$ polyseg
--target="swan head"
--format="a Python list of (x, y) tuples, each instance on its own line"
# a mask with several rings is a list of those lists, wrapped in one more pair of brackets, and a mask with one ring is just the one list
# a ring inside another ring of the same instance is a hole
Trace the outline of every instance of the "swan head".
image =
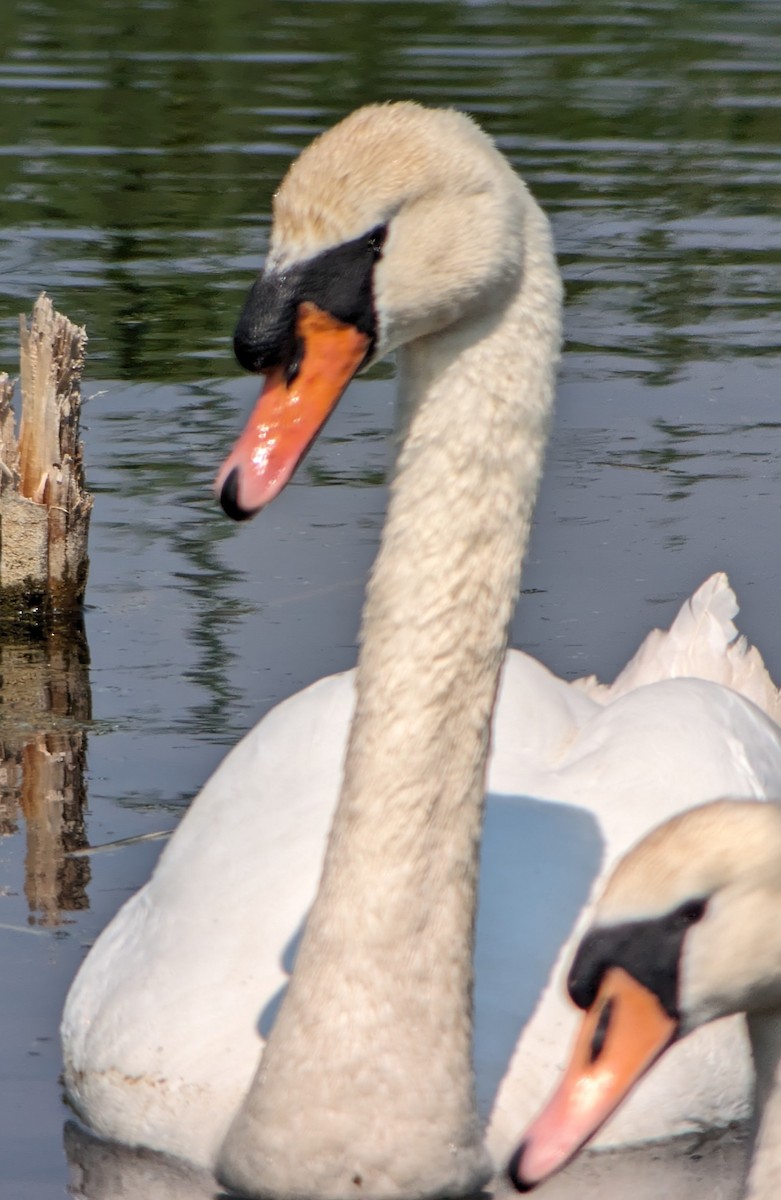
[(535, 206), (522, 182), (486, 135), (464, 114), (404, 102), (361, 108), (314, 141), (292, 165), (274, 198), (270, 248), (265, 268), (251, 289), (235, 331), (234, 345), (239, 364), (266, 377), (265, 386), (247, 427), (218, 475), (216, 487), (225, 511), (237, 520), (253, 515), (282, 489), (328, 417), (350, 379), (363, 366), (419, 339), (503, 309), (524, 271), (524, 212)]
[(556, 1092), (529, 1130), (510, 1163), (510, 1175), (519, 1191), (528, 1191), (567, 1163), (597, 1131), (643, 1075), (674, 1042), (705, 1023), (735, 1013), (771, 1012), (781, 1010), (781, 806), (767, 802), (719, 801), (692, 809), (654, 830), (621, 860), (608, 882), (589, 929), (579, 944), (568, 977), (569, 996), (585, 1012), (568, 1067)]

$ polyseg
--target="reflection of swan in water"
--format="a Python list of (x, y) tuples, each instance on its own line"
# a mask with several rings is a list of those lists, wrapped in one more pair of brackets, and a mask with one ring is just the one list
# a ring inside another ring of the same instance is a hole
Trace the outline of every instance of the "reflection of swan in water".
[(576, 1003), (587, 1010), (568, 1070), (554, 1097), (533, 1124), (512, 1162), (512, 1175), (523, 1191), (563, 1165), (604, 1121), (647, 1070), (680, 1036), (727, 1015), (745, 1012), (755, 1068), (755, 1145), (747, 1193), (754, 1200), (778, 1200), (781, 1190), (781, 815), (778, 804), (718, 801), (677, 816), (644, 838), (617, 866), (599, 902), (590, 928), (580, 945), (569, 973), (569, 990)]
[(145, 1149), (120, 1146), (96, 1138), (74, 1121), (67, 1121), (63, 1133), (64, 1147), (69, 1169), (67, 1194), (75, 1200), (215, 1200), (217, 1190), (213, 1175), (202, 1168)]
[[(63, 1024), (67, 1090), (94, 1130), (211, 1164), (253, 1078), (260, 1042), (287, 979), (284, 955), (315, 893), (327, 831), (332, 826), (325, 871), (261, 1070), (220, 1158), (226, 1179), (271, 1194), (454, 1194), (477, 1186), (488, 1170), (474, 1104), (471, 1064), (471, 932), (489, 722), (543, 453), (559, 338), (559, 284), (546, 219), (491, 143), (464, 116), (401, 105), (361, 110), (303, 153), (279, 191), (267, 272), (251, 294), (236, 337), (243, 363), (268, 371), (264, 400), (224, 471), (223, 503), (238, 517), (267, 501), (282, 485), (363, 356), (399, 348), (405, 432), (380, 551), (367, 595), (358, 672), (321, 681), (276, 709), (234, 749), (193, 804), (146, 887), (126, 905), (97, 942), (70, 993)], [(502, 1154), (560, 1062), (562, 1034), (573, 1018), (548, 979), (600, 868), (660, 816), (722, 792), (759, 797), (781, 785), (779, 728), (725, 682), (770, 709), (778, 699), (757, 654), (734, 642), (734, 599), (723, 577), (714, 577), (683, 611), (670, 635), (654, 635), (611, 689), (563, 684), (522, 653), (507, 656), (494, 723), (476, 955), (476, 1065), (481, 1107), (493, 1111), (489, 1144)], [(733, 1117), (744, 1100), (733, 1040), (714, 1047), (722, 1088), (719, 1103), (690, 1046), (643, 1090), (611, 1133), (614, 1140), (646, 1138)], [(686, 1104), (676, 1098), (681, 1070), (690, 1082)]]

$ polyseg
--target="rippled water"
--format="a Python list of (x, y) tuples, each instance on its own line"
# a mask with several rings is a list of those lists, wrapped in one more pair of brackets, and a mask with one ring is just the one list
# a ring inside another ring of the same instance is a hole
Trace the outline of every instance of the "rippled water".
[[(262, 6), (242, 0), (99, 0), (72, 6), (29, 0), (5, 14), (0, 76), (0, 366), (15, 370), (17, 316), (43, 287), (90, 335), (84, 432), (89, 481), (96, 493), (85, 643), (64, 665), (55, 648), (3, 645), (2, 788), (0, 799), (0, 951), (4, 963), (0, 1033), (0, 1195), (35, 1200), (64, 1195), (65, 1184), (56, 1028), (60, 1002), (84, 950), (117, 906), (147, 875), (161, 843), (151, 842), (79, 859), (63, 858), (63, 847), (169, 828), (222, 753), (268, 706), (315, 677), (352, 664), (363, 585), (382, 521), (393, 384), (387, 368), (354, 385), (292, 486), (263, 518), (239, 529), (215, 512), (209, 483), (255, 393), (230, 358), (232, 325), (265, 247), (269, 198), (287, 162), (312, 136), (359, 103), (401, 96), (467, 108), (494, 134), (552, 216), (567, 286), (567, 342), (557, 419), (513, 636), (563, 675), (615, 672), (649, 625), (668, 621), (679, 600), (715, 568), (727, 568), (744, 604), (741, 622), (781, 679), (781, 644), (777, 635), (781, 302), (781, 21), (776, 0), (627, 3), (296, 3)], [(66, 814), (34, 806), (24, 788), (25, 748), (53, 724), (86, 733), (86, 763)], [(81, 705), (43, 718), (31, 707), (48, 668)]]

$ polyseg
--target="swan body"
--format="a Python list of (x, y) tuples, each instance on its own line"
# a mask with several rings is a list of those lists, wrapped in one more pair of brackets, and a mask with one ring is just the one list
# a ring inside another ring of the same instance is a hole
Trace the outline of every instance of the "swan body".
[[(745, 1012), (755, 1071), (755, 1146), (746, 1195), (753, 1200), (776, 1200), (781, 1188), (781, 880), (781, 808), (780, 804), (721, 800), (689, 810), (653, 830), (617, 864), (594, 911), (591, 926), (576, 952), (569, 976), (570, 993), (581, 1007), (588, 1006), (570, 1067), (556, 1095), (531, 1128), (510, 1166), (519, 1189), (526, 1191), (564, 1163), (622, 1097), (675, 1041), (717, 1019)], [(588, 1084), (590, 1100), (571, 1102)], [(597, 1044), (593, 1039), (599, 1023), (602, 1027)]]
[[(159, 1149), (211, 1167), (252, 1077), (281, 992), (287, 984), (301, 924), (316, 890), (328, 829), (335, 806), (354, 699), (354, 671), (321, 680), (271, 711), (230, 753), (190, 807), (148, 883), (121, 909), (91, 951), (70, 993), (62, 1026), (70, 1097), (91, 1126), (106, 1137)], [(731, 621), (724, 621), (721, 646), (714, 644), (708, 607), (693, 621), (701, 595), (686, 603), (676, 624), (660, 639), (658, 661), (678, 641), (661, 679), (647, 660), (642, 683), (605, 706), (580, 685), (564, 683), (519, 650), (508, 652), (494, 720), (477, 930), (475, 1020), (478, 1095), (496, 1162), (506, 1157), (563, 1064), (577, 1015), (560, 995), (561, 975), (571, 953), (571, 933), (595, 878), (629, 846), (639, 830), (697, 800), (732, 792), (755, 797), (771, 795), (781, 779), (781, 745), (775, 725), (751, 702), (721, 684), (675, 677), (675, 668), (699, 650), (699, 671), (735, 675), (746, 660)], [(621, 1145), (668, 1137), (746, 1117), (750, 1100), (750, 1065), (741, 1028), (721, 1025), (677, 1046), (604, 1132), (601, 1145)], [(723, 576), (704, 586), (712, 609), (732, 596)], [(530, 742), (518, 740), (518, 724), (529, 730), (538, 723)], [(684, 623), (692, 640), (685, 644), (676, 627)], [(753, 661), (746, 675), (758, 679)]]
[[(504, 1156), (560, 1061), (562, 1040), (573, 1019), (555, 984), (597, 880), (637, 836), (663, 816), (724, 793), (762, 799), (781, 787), (778, 696), (759, 655), (736, 636), (734, 597), (723, 575), (706, 582), (668, 632), (653, 635), (613, 685), (564, 683), (505, 643), (545, 445), (559, 341), (560, 287), (547, 222), (519, 179), (478, 128), (460, 115), (399, 104), (361, 110), (314, 143), (295, 163), (278, 194), (267, 271), (254, 287), (235, 337), (239, 360), (269, 376), (259, 407), (219, 478), (224, 508), (246, 517), (278, 491), (352, 372), (365, 360), (398, 348), (403, 435), (380, 552), (368, 588), (357, 671), (322, 681), (277, 707), (233, 750), (193, 803), (144, 888), (119, 912), (92, 949), (68, 996), (62, 1026), (66, 1088), (89, 1126), (107, 1138), (157, 1149), (218, 1169), (220, 1179), (248, 1196), (413, 1196), (468, 1195), (491, 1174), (482, 1131), (495, 1158)], [(745, 1110), (749, 1072), (736, 1029), (713, 1036), (708, 1071), (697, 1063), (697, 1036), (672, 1053), (605, 1133), (613, 1145), (730, 1121)], [(480, 841), (482, 862), (474, 964), (474, 1079), (472, 1067), (472, 956)], [(316, 391), (316, 421), (303, 401)]]

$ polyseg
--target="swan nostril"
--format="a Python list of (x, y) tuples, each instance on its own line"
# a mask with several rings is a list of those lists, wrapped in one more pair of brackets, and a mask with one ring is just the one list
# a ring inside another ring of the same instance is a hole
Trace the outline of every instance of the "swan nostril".
[(220, 493), (219, 501), (223, 510), (227, 516), (236, 521), (244, 521), (254, 516), (254, 511), (243, 509), (238, 500), (239, 468), (235, 466), (226, 478)]
[(604, 1004), (600, 1013), (589, 1050), (589, 1063), (593, 1064), (597, 1061), (603, 1051), (614, 1003), (613, 998), (608, 998)]
[(289, 359), (284, 371), (285, 382), (288, 387), (292, 386), (300, 371), (305, 351), (305, 345), (304, 341), (300, 336), (296, 336), (291, 350)]

